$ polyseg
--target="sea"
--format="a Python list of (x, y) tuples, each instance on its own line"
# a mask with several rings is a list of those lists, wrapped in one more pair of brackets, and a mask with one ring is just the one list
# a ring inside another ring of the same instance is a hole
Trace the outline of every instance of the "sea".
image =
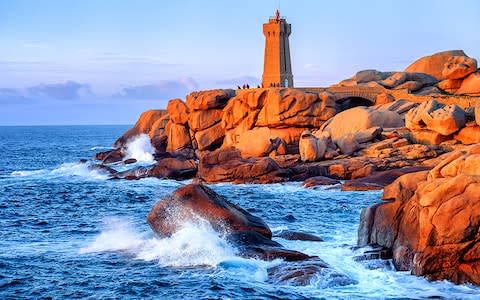
[[(315, 234), (322, 238), (324, 242), (295, 241), (273, 238), (287, 248), (318, 256), (338, 272), (350, 277), (356, 283), (345, 286), (338, 286), (320, 275), (314, 278), (306, 286), (272, 283), (268, 275), (268, 269), (283, 262), (240, 258), (237, 249), (220, 236), (207, 224), (184, 224), (177, 233), (168, 238), (157, 238), (145, 220), (153, 204), (189, 181), (160, 180), (151, 178), (133, 181), (109, 180), (107, 175), (88, 169), (89, 163), (80, 163), (79, 159), (90, 159), (97, 152), (109, 149), (115, 139), (130, 127), (126, 126), (23, 126), (0, 127), (0, 299), (53, 299), (74, 298), (97, 299), (434, 299), (480, 299), (480, 288), (469, 285), (455, 285), (446, 281), (430, 282), (421, 277), (412, 276), (409, 272), (396, 272), (388, 261), (357, 262), (354, 257), (361, 254), (355, 249), (360, 210), (380, 200), (381, 192), (341, 192), (338, 186), (308, 190), (296, 182), (281, 184), (253, 185), (214, 184), (209, 186), (223, 196), (264, 220), (275, 233), (285, 229)], [(129, 154), (144, 165), (153, 163), (148, 139), (140, 138), (129, 147)]]

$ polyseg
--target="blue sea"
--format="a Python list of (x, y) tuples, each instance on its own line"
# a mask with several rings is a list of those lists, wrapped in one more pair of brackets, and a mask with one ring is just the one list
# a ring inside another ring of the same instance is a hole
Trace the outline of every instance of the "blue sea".
[[(154, 298), (159, 299), (405, 299), (414, 298), (479, 299), (480, 289), (469, 285), (455, 285), (445, 281), (431, 282), (404, 272), (396, 272), (387, 264), (376, 262), (363, 263), (354, 261), (357, 229), (361, 209), (380, 200), (381, 192), (342, 192), (337, 188), (306, 189), (299, 183), (260, 185), (238, 185), (224, 184), (210, 185), (214, 190), (254, 214), (263, 218), (274, 232), (286, 229), (309, 232), (320, 236), (325, 242), (288, 241), (279, 238), (275, 240), (289, 248), (320, 257), (334, 268), (358, 283), (346, 286), (337, 286), (325, 283), (325, 279), (320, 276), (305, 286), (294, 286), (269, 283), (267, 269), (280, 263), (240, 258), (236, 249), (220, 237), (207, 225), (187, 224), (171, 238), (160, 239), (154, 236), (146, 221), (146, 216), (155, 202), (190, 181), (181, 182), (169, 180), (147, 179), (135, 181), (108, 180), (107, 175), (88, 170), (87, 165), (77, 162), (83, 158), (90, 158), (97, 152), (108, 149), (115, 139), (126, 130), (129, 126), (37, 126), (33, 127), (0, 127), (0, 299), (59, 299), (63, 298), (120, 299)], [(149, 164), (148, 160), (139, 163)]]

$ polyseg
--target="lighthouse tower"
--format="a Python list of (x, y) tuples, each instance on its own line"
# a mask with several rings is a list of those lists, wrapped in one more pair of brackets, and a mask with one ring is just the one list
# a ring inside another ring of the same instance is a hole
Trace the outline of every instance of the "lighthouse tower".
[(291, 32), (291, 24), (287, 23), (285, 18), (281, 17), (278, 9), (274, 17), (270, 17), (269, 22), (263, 25), (263, 32), (266, 38), (264, 60), (264, 69), (262, 79), (262, 83), (264, 88), (273, 87), (293, 87), (293, 77), (291, 67), (289, 39)]

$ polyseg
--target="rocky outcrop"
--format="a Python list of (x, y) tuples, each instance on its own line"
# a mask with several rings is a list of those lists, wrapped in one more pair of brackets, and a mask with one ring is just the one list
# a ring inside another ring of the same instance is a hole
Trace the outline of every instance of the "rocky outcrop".
[(358, 191), (377, 190), (381, 190), (386, 186), (394, 182), (398, 178), (406, 174), (411, 173), (428, 170), (432, 168), (428, 166), (416, 166), (414, 167), (409, 167), (378, 172), (374, 172), (370, 175), (361, 178), (355, 179), (348, 181), (343, 184), (341, 189), (344, 191)]
[(477, 70), (477, 62), (475, 59), (465, 56), (454, 56), (449, 58), (449, 60), (445, 63), (442, 72), (443, 79), (454, 80), (463, 78)]
[(149, 110), (142, 113), (140, 117), (134, 126), (128, 130), (119, 138), (115, 141), (113, 147), (116, 148), (121, 148), (125, 146), (130, 139), (138, 135), (143, 134), (149, 134), (152, 129), (156, 128), (152, 125), (159, 125), (159, 123), (156, 124), (157, 121), (166, 115), (167, 115), (167, 111), (163, 110)]
[(333, 142), (345, 135), (352, 134), (375, 127), (386, 128), (394, 128), (403, 127), (404, 123), (400, 115), (395, 112), (389, 110), (381, 111), (368, 107), (356, 107), (344, 111), (336, 115), (322, 126), (321, 130), (329, 132)]
[(458, 133), (454, 135), (454, 139), (460, 142), (465, 145), (478, 144), (480, 144), (480, 126), (479, 126), (471, 124), (470, 125), (465, 127), (458, 132)]
[(166, 178), (170, 179), (181, 180), (192, 178), (196, 175), (197, 169), (196, 165), (194, 160), (179, 157), (177, 158), (172, 157), (168, 157), (162, 159), (155, 164), (148, 172), (148, 177), (153, 177), (166, 179)]
[(283, 172), (277, 163), (269, 157), (255, 158), (242, 158), (240, 151), (232, 147), (228, 147), (218, 149), (214, 151), (206, 153), (200, 158), (197, 177), (201, 180), (209, 183), (220, 182), (249, 183), (271, 183), (284, 181)]
[(363, 243), (376, 244), (392, 249), (394, 264), (397, 270), (406, 271), (435, 280), (447, 279), (457, 283), (467, 283), (480, 284), (480, 238), (478, 234), (480, 227), (480, 165), (480, 146), (473, 146), (465, 150), (453, 152), (430, 171), (412, 173), (401, 177), (385, 188), (383, 198), (385, 202), (371, 206), (362, 213), (361, 227), (359, 231), (359, 241)]
[(434, 77), (438, 80), (443, 80), (443, 73), (444, 66), (452, 57), (459, 56), (467, 56), (462, 50), (450, 50), (433, 54), (433, 55), (423, 57), (417, 60), (410, 65), (405, 69), (405, 72), (415, 72), (428, 74)]
[(471, 74), (463, 80), (461, 85), (459, 89), (457, 90), (456, 90), (455, 94), (460, 95), (480, 96), (480, 72), (476, 72)]
[[(466, 122), (466, 118), (465, 111), (457, 105), (443, 105), (434, 100), (430, 100), (409, 111), (405, 117), (405, 123), (406, 127), (413, 131), (424, 130), (428, 130), (439, 134), (438, 140), (442, 140), (442, 136), (448, 136), (458, 131), (463, 128)], [(430, 137), (430, 141), (435, 140)]]
[(310, 131), (306, 130), (302, 134), (300, 138), (299, 145), (300, 156), (302, 161), (316, 161), (324, 157), (325, 152), (327, 148), (327, 143), (325, 139), (315, 137)]

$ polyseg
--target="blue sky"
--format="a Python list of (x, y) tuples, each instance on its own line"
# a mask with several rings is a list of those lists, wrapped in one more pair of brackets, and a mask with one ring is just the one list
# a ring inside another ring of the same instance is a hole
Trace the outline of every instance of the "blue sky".
[[(278, 6), (279, 0), (247, 0), (237, 1), (215, 0), (136, 1), (106, 0), (63, 1), (59, 0), (0, 0), (0, 125), (63, 124), (129, 124), (135, 122), (140, 112), (150, 108), (164, 108), (168, 99), (185, 96), (190, 90), (232, 87), (245, 82), (257, 85), (262, 75), (264, 38), (262, 34), (262, 25)], [(280, 3), (281, 12), (292, 25), (291, 46), (294, 78), (296, 86), (325, 86), (349, 77), (360, 69), (402, 70), (412, 61), (422, 56), (449, 49), (463, 49), (470, 57), (480, 58), (480, 17), (480, 1), (410, 1), (342, 1), (284, 0)]]

